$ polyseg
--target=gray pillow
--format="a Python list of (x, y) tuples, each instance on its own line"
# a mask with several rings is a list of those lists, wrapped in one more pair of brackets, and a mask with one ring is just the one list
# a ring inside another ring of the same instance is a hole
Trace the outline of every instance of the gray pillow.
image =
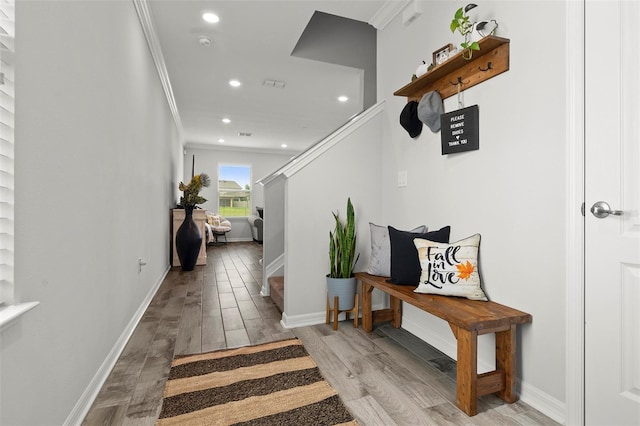
[[(388, 226), (381, 226), (370, 222), (371, 250), (369, 265), (367, 272), (372, 275), (387, 277), (391, 277), (391, 249)], [(424, 225), (412, 229), (410, 232), (415, 233), (425, 233), (428, 228)]]

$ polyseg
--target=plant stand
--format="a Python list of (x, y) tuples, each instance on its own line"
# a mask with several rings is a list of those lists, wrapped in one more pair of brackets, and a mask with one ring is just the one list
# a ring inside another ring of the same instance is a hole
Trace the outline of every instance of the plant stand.
[(330, 324), (331, 314), (333, 310), (333, 330), (338, 330), (338, 317), (341, 312), (346, 312), (346, 320), (349, 320), (349, 313), (352, 313), (354, 316), (354, 328), (358, 328), (358, 323), (359, 319), (358, 315), (359, 307), (359, 297), (358, 293), (355, 294), (354, 307), (349, 310), (339, 310), (339, 296), (335, 296), (333, 305), (334, 309), (330, 309), (329, 297), (327, 294), (326, 311), (326, 324)]

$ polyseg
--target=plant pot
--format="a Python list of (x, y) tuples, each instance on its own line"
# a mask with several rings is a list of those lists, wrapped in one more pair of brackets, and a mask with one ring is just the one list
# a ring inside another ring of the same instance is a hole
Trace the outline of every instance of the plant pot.
[(345, 311), (353, 309), (355, 302), (355, 296), (357, 289), (357, 281), (355, 277), (347, 278), (331, 278), (327, 276), (327, 288), (329, 300), (329, 305), (330, 309), (334, 309), (334, 297), (339, 296), (338, 309), (340, 311)]
[(183, 271), (192, 271), (196, 264), (201, 247), (203, 238), (201, 229), (197, 225), (193, 219), (193, 207), (186, 206), (185, 209), (185, 218), (183, 222), (176, 232), (175, 242), (176, 244), (176, 250)]

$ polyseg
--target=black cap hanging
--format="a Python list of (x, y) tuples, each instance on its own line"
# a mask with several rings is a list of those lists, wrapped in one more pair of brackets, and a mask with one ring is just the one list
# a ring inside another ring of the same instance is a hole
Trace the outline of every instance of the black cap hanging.
[(414, 138), (421, 134), (423, 124), (418, 117), (417, 113), (418, 105), (418, 101), (409, 101), (405, 106), (402, 111), (400, 115), (400, 123), (404, 129), (408, 132), (411, 138)]

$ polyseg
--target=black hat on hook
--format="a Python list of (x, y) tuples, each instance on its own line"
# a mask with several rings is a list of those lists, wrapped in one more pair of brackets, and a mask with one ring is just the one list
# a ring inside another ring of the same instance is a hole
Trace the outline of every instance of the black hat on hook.
[(418, 101), (409, 101), (405, 106), (402, 111), (400, 115), (400, 123), (404, 129), (408, 132), (411, 138), (414, 138), (420, 135), (422, 130), (423, 124), (418, 117), (417, 111), (418, 107)]

